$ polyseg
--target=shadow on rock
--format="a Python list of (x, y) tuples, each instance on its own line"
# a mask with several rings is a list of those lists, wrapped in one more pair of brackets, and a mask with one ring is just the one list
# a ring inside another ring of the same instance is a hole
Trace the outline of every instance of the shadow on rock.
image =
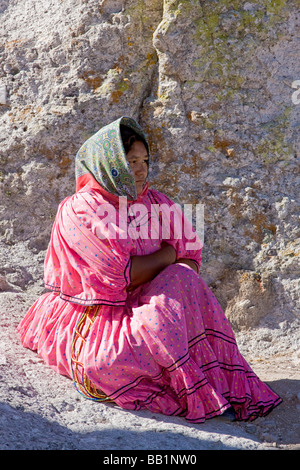
[[(16, 409), (5, 403), (0, 403), (0, 450), (7, 450), (150, 450), (154, 451), (171, 450), (190, 450), (194, 451), (201, 450), (230, 450), (241, 449), (243, 444), (239, 445), (237, 440), (229, 446), (214, 436), (208, 439), (195, 438), (184, 434), (167, 430), (140, 430), (132, 430), (116, 428), (109, 426), (104, 429), (87, 432), (74, 431), (57, 423), (46, 419), (37, 414)], [(211, 430), (206, 428), (204, 436)], [(162, 415), (157, 415), (158, 420)]]

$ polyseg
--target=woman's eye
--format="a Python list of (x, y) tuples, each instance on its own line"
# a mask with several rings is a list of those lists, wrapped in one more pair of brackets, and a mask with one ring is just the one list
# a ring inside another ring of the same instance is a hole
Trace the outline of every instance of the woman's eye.
[(148, 165), (149, 160), (148, 158), (146, 159), (141, 160), (143, 161), (139, 160), (130, 160), (130, 165), (134, 165), (140, 163), (146, 163)]

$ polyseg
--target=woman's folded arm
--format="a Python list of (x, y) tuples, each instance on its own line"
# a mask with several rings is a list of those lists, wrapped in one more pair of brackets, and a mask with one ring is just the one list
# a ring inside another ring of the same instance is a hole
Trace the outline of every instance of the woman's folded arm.
[(169, 244), (165, 242), (162, 242), (161, 248), (155, 252), (147, 255), (133, 256), (131, 258), (131, 263), (130, 276), (131, 282), (127, 289), (129, 291), (134, 289), (140, 285), (145, 283), (151, 280), (163, 270), (163, 269), (172, 264), (176, 262), (176, 250)]
[(162, 242), (161, 248), (155, 252), (148, 255), (139, 255), (131, 257), (130, 277), (131, 281), (126, 291), (131, 291), (140, 285), (150, 281), (165, 268), (170, 265), (176, 263), (184, 263), (191, 267), (194, 271), (198, 273), (198, 265), (194, 260), (186, 258), (181, 258), (176, 260), (176, 251), (174, 247), (166, 242)]

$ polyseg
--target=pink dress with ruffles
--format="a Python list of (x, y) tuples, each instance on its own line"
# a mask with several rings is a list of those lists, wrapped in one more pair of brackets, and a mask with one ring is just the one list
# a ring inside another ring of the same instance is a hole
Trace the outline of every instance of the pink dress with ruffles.
[[(45, 261), (45, 284), (51, 291), (41, 296), (29, 310), (17, 328), (23, 345), (37, 352), (47, 364), (59, 373), (74, 379), (74, 332), (88, 306), (92, 306), (88, 318), (98, 308), (96, 316), (83, 329), (84, 340), (76, 344), (76, 357), (84, 375), (93, 386), (122, 408), (133, 410), (146, 409), (163, 414), (184, 416), (189, 422), (198, 423), (223, 413), (231, 404), (238, 420), (252, 420), (265, 415), (281, 402), (280, 397), (258, 378), (239, 352), (232, 329), (218, 302), (199, 274), (183, 263), (171, 264), (151, 281), (129, 292), (131, 256), (148, 254), (158, 250), (163, 239), (160, 229), (156, 237), (126, 237), (125, 228), (135, 230), (132, 216), (128, 216), (125, 226), (116, 225), (119, 237), (112, 237), (101, 224), (100, 206), (108, 202), (116, 205), (116, 200), (105, 192), (92, 187), (86, 187), (65, 199), (59, 207)], [(159, 191), (147, 188), (136, 202), (144, 204), (147, 210), (141, 225), (145, 231), (150, 225), (152, 204), (174, 204)], [(187, 237), (175, 238), (173, 224), (168, 242), (176, 248), (177, 258), (191, 258), (200, 266), (202, 249), (187, 249)], [(105, 235), (105, 239), (99, 236), (99, 226)]]

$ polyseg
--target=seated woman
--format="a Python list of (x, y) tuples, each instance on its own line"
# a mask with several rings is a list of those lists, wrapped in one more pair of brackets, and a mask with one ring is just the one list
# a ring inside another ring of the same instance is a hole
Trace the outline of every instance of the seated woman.
[(173, 208), (174, 204), (169, 198), (157, 190), (150, 188), (148, 183), (149, 149), (143, 130), (132, 118), (122, 117), (99, 131), (85, 142), (76, 156), (76, 193), (63, 201), (59, 206), (45, 260), (45, 286), (51, 291), (39, 297), (18, 326), (18, 330), (23, 346), (37, 351), (47, 364), (59, 373), (72, 378), (78, 391), (93, 400), (111, 400), (123, 408), (133, 410), (146, 409), (163, 414), (184, 416), (190, 422), (199, 423), (232, 409), (237, 420), (252, 420), (265, 415), (281, 402), (281, 398), (256, 376), (240, 353), (231, 327), (215, 297), (200, 276), (201, 244), (195, 232), (188, 238), (185, 231), (178, 237), (177, 228), (178, 220), (189, 225), (177, 205), (177, 216), (169, 219), (170, 236), (163, 232), (167, 221), (156, 212), (162, 207)]

